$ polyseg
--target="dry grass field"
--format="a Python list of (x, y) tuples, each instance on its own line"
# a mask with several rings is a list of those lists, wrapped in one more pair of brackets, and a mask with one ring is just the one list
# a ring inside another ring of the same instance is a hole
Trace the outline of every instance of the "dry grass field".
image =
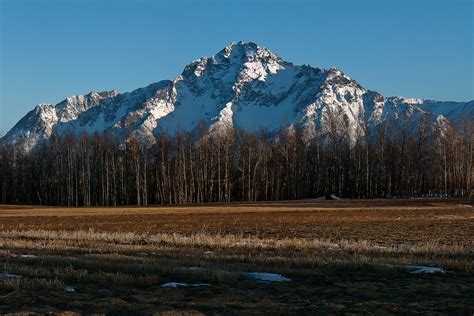
[[(76, 313), (193, 315), (198, 314), (277, 314), (352, 313), (397, 314), (401, 313), (456, 314), (472, 315), (474, 311), (474, 213), (473, 200), (417, 200), (309, 201), (262, 203), (218, 204), (172, 207), (63, 208), (24, 206), (0, 206), (0, 313)], [(275, 273), (285, 277), (281, 283), (254, 279), (253, 272)], [(185, 284), (175, 288), (161, 286), (171, 281)], [(422, 273), (417, 266), (428, 266), (431, 273)]]

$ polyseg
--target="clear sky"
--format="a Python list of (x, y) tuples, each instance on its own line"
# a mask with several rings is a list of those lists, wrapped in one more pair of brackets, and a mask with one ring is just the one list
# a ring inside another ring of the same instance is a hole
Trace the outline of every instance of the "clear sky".
[(96, 0), (0, 0), (0, 81), (0, 131), (6, 133), (18, 120), (38, 103), (57, 103), (69, 95), (87, 93), (92, 91), (117, 89), (121, 93), (165, 79), (174, 79), (187, 63), (200, 57), (214, 54), (232, 41), (252, 41), (295, 63), (328, 68), (333, 66), (339, 68), (367, 88), (380, 91), (384, 95), (463, 101), (474, 99), (473, 68), (473, 0), (393, 0), (299, 1), (295, 0), (239, 1), (206, 1)]

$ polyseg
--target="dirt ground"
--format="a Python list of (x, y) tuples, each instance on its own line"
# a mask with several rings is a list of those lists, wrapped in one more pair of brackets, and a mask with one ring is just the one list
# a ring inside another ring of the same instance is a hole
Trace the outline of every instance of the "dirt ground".
[(474, 246), (474, 217), (473, 200), (408, 200), (310, 201), (236, 204), (223, 205), (215, 204), (200, 206), (89, 208), (62, 208), (19, 206), (0, 206), (0, 230), (28, 230), (35, 229), (58, 230), (86, 230), (91, 228), (102, 231), (126, 231), (157, 233), (175, 232), (185, 234), (204, 231), (210, 233), (255, 235), (263, 237), (280, 238), (288, 237), (363, 240), (368, 240), (383, 244), (427, 242), (438, 242), (446, 244), (462, 244)]

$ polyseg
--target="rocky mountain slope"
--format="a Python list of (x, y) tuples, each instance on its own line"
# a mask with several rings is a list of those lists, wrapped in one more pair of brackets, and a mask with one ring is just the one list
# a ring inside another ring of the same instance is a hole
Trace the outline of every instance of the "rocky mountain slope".
[(116, 91), (92, 92), (86, 95), (69, 97), (57, 104), (40, 104), (27, 114), (1, 139), (2, 143), (19, 142), (29, 149), (54, 135), (68, 130), (89, 133), (109, 131), (121, 138), (134, 134), (143, 140), (152, 143), (155, 135), (159, 133), (174, 133), (179, 130), (194, 131), (202, 121), (211, 133), (220, 131), (224, 128), (237, 128), (253, 131), (263, 129), (274, 132), (287, 127), (302, 128), (308, 139), (335, 126), (342, 129), (352, 137), (386, 120), (396, 120), (400, 122), (415, 122), (428, 113), (435, 124), (450, 124), (459, 125), (463, 119), (474, 120), (474, 102), (444, 102), (396, 97), (387, 98), (377, 92), (368, 90), (336, 68), (326, 69), (316, 68), (306, 65), (295, 65), (284, 60), (267, 49), (250, 42), (231, 43), (212, 57), (203, 57), (186, 65), (182, 73), (172, 81), (165, 80), (134, 91), (120, 94)]

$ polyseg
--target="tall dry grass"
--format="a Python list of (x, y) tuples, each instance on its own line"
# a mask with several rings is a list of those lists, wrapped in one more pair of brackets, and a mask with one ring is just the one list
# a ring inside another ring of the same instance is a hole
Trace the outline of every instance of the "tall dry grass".
[(89, 255), (103, 255), (110, 254), (135, 257), (141, 252), (145, 258), (165, 253), (181, 256), (186, 253), (201, 257), (206, 250), (213, 251), (212, 259), (228, 261), (236, 260), (259, 263), (283, 263), (288, 262), (305, 267), (332, 261), (335, 265), (340, 261), (358, 263), (380, 262), (404, 264), (408, 263), (434, 261), (452, 268), (464, 271), (473, 271), (474, 250), (464, 245), (445, 245), (433, 242), (410, 244), (397, 244), (385, 246), (366, 240), (340, 240), (293, 238), (262, 238), (255, 236), (245, 236), (241, 234), (214, 234), (203, 232), (189, 234), (167, 233), (105, 232), (91, 230), (84, 231), (13, 230), (0, 232), (0, 254), (14, 253), (16, 251), (28, 251), (40, 254), (59, 255), (66, 253)]

